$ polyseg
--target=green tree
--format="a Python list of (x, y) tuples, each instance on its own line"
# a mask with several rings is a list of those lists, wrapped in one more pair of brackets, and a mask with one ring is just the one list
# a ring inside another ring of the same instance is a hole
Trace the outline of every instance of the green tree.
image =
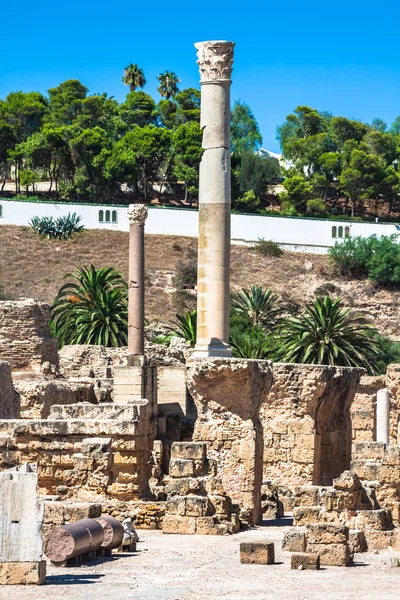
[(88, 89), (78, 80), (67, 80), (56, 87), (48, 90), (50, 112), (48, 117), (51, 123), (56, 126), (71, 125), (82, 110), (82, 101), (87, 97)]
[(230, 127), (231, 131), (231, 148), (232, 152), (240, 154), (244, 152), (254, 152), (258, 150), (262, 143), (262, 138), (258, 124), (249, 106), (244, 102), (236, 101), (231, 112), (231, 123)]
[(181, 81), (175, 73), (168, 71), (163, 72), (157, 77), (159, 84), (157, 90), (161, 97), (168, 100), (174, 97), (179, 92), (178, 83)]
[(339, 179), (341, 188), (345, 194), (351, 198), (352, 204), (351, 217), (355, 216), (357, 203), (369, 197), (373, 196), (376, 184), (383, 180), (385, 168), (384, 160), (377, 155), (368, 153), (356, 148), (352, 151), (348, 167), (343, 170)]
[(142, 88), (146, 85), (146, 81), (143, 70), (139, 68), (137, 64), (133, 63), (124, 68), (124, 74), (122, 78), (122, 82), (130, 88), (130, 92), (134, 92), (138, 88)]
[(129, 129), (133, 129), (136, 126), (143, 127), (150, 124), (155, 124), (157, 118), (155, 101), (149, 95), (142, 91), (133, 91), (127, 94), (125, 102), (120, 105), (119, 109), (121, 117), (129, 127)]
[(290, 317), (284, 320), (280, 326), (275, 359), (279, 361), (312, 364), (322, 364), (336, 366), (359, 367), (367, 369), (369, 374), (378, 374), (378, 362), (380, 355), (378, 344), (371, 335), (373, 328), (367, 324), (361, 315), (351, 313), (350, 309), (343, 309), (340, 300), (333, 300), (327, 296), (323, 298), (318, 298), (310, 305), (306, 306), (303, 313), (297, 317)]
[(200, 106), (201, 96), (200, 91), (194, 88), (186, 88), (177, 94), (174, 99), (177, 105), (177, 114), (176, 116), (177, 124), (182, 124), (191, 121), (195, 121), (200, 122)]
[[(250, 151), (244, 151), (243, 153), (234, 157), (232, 162), (234, 166), (233, 171), (233, 176), (237, 178), (238, 191), (243, 192), (247, 192), (253, 190), (255, 194), (258, 198), (264, 198), (268, 190), (268, 185), (280, 177), (280, 169), (279, 162), (274, 158), (260, 156)], [(232, 195), (235, 197), (235, 193)]]
[(31, 135), (40, 129), (49, 109), (47, 99), (41, 94), (37, 92), (31, 92), (25, 93), (20, 91), (18, 92), (13, 92), (8, 95), (0, 108), (3, 118), (12, 126), (15, 138), (17, 143), (24, 141)]
[(110, 141), (107, 137), (106, 132), (99, 127), (94, 127), (96, 128), (83, 130), (75, 137), (71, 139), (70, 144), (72, 158), (75, 168), (74, 179), (74, 183), (79, 194), (83, 196), (96, 196), (104, 192), (108, 182), (104, 172), (104, 163), (109, 155)]
[(361, 141), (365, 134), (367, 133), (368, 129), (367, 125), (358, 121), (349, 119), (342, 117), (335, 117), (331, 119), (330, 128), (331, 135), (339, 150), (341, 150), (346, 141), (350, 140)]
[(184, 201), (187, 201), (189, 186), (198, 184), (198, 175), (199, 165), (202, 154), (202, 133), (198, 122), (191, 121), (181, 125), (174, 131), (172, 140), (174, 151), (174, 174), (178, 180), (184, 181), (185, 191)]
[(285, 179), (283, 183), (284, 191), (279, 194), (279, 199), (284, 210), (292, 208), (301, 213), (305, 213), (307, 202), (313, 195), (313, 187), (311, 182), (306, 180), (305, 177), (299, 174), (295, 174)]
[(0, 176), (2, 180), (2, 184), (1, 191), (3, 191), (9, 171), (9, 166), (8, 162), (9, 154), (9, 150), (14, 149), (16, 142), (16, 138), (15, 134), (14, 129), (5, 119), (0, 119)]
[(135, 155), (136, 164), (138, 176), (140, 183), (140, 188), (146, 201), (148, 197), (149, 185), (150, 182), (151, 187), (159, 174), (162, 167), (168, 160), (171, 149), (172, 134), (169, 130), (155, 127), (154, 125), (147, 125), (144, 127), (135, 127), (132, 131), (127, 133), (125, 137), (125, 143), (129, 145)]
[(34, 191), (34, 185), (39, 179), (38, 173), (35, 172), (31, 170), (25, 169), (19, 171), (20, 185), (27, 190), (26, 191), (27, 197), (29, 194), (29, 186), (32, 186), (32, 191)]
[(51, 310), (52, 314), (51, 323), (61, 346), (68, 344), (86, 344), (103, 345), (109, 347), (123, 346), (127, 344), (128, 327), (127, 323), (128, 311), (127, 286), (120, 273), (111, 267), (96, 269), (92, 264), (90, 268), (84, 267), (79, 268), (65, 277), (73, 279), (61, 287), (53, 303)]

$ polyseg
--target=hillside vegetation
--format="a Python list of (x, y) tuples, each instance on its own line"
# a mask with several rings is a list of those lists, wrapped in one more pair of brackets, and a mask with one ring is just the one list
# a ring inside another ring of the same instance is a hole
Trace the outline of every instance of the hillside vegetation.
[[(280, 256), (261, 256), (252, 247), (232, 246), (231, 283), (233, 291), (255, 284), (268, 288), (279, 295), (285, 303), (294, 303), (301, 306), (310, 301), (317, 295), (328, 293), (333, 297), (340, 297), (344, 304), (364, 313), (383, 333), (395, 340), (400, 340), (400, 292), (384, 290), (364, 280), (349, 280), (332, 274), (328, 257), (285, 252)], [(0, 283), (4, 288), (4, 293), (15, 297), (30, 297), (40, 301), (51, 303), (64, 281), (64, 276), (79, 266), (114, 267), (127, 279), (128, 269), (128, 233), (102, 230), (88, 230), (76, 235), (69, 241), (43, 239), (30, 230), (15, 226), (0, 226)], [(185, 265), (195, 262), (197, 239), (172, 236), (147, 235), (146, 240), (146, 314), (149, 319), (165, 322), (174, 317), (178, 308), (176, 290), (176, 270), (178, 262)], [(186, 293), (193, 303), (195, 291)], [(182, 276), (182, 267), (178, 272)]]

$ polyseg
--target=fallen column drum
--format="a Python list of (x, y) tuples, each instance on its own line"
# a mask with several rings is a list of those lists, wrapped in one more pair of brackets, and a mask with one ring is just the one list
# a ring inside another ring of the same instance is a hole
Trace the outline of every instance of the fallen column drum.
[(122, 543), (123, 538), (124, 534), (124, 529), (122, 524), (116, 519), (107, 515), (103, 515), (95, 520), (102, 526), (104, 535), (104, 539), (101, 548), (107, 550), (111, 550), (119, 547)]
[(56, 527), (51, 533), (44, 546), (44, 553), (53, 563), (61, 563), (73, 558), (95, 551), (100, 547), (104, 539), (103, 527), (94, 519), (83, 519), (72, 523)]

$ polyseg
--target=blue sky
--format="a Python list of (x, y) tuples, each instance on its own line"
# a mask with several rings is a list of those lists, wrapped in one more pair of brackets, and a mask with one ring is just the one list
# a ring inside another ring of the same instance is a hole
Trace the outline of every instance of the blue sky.
[(17, 5), (9, 3), (2, 7), (2, 19), (0, 67), (0, 98), (12, 90), (37, 90), (43, 92), (66, 79), (79, 78), (93, 93), (104, 91), (122, 101), (127, 91), (121, 80), (123, 66), (134, 61), (143, 68), (148, 82), (144, 90), (156, 97), (156, 75), (167, 69), (176, 72), (182, 80), (181, 87), (197, 86), (199, 80), (193, 43), (209, 39), (228, 39), (236, 42), (232, 92), (232, 100), (241, 99), (250, 105), (260, 125), (264, 147), (277, 152), (275, 129), (297, 105), (304, 104), (339, 115), (356, 118), (369, 122), (377, 116), (390, 123), (400, 114), (400, 65), (398, 48), (400, 3), (393, 0), (377, 2), (354, 0), (330, 2), (300, 1), (204, 2), (146, 2), (91, 0), (42, 0), (36, 1), (20, 0)]

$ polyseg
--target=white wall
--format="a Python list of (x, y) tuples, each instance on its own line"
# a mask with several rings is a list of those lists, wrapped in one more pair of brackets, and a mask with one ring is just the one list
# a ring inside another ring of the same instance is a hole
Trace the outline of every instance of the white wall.
[[(327, 253), (329, 247), (334, 245), (337, 240), (332, 237), (332, 227), (350, 227), (350, 236), (368, 237), (375, 234), (379, 236), (384, 235), (400, 234), (400, 224), (370, 223), (308, 219), (303, 218), (232, 214), (231, 235), (233, 243), (250, 243), (262, 238), (272, 240), (293, 251), (317, 253)], [(127, 206), (72, 204), (42, 203), (0, 199), (2, 210), (0, 224), (6, 224), (26, 226), (34, 216), (51, 216), (56, 217), (75, 212), (81, 217), (81, 222), (87, 229), (111, 229), (128, 231)], [(146, 233), (196, 237), (198, 228), (198, 212), (194, 210), (149, 207), (149, 216), (146, 222)], [(117, 211), (117, 223), (99, 223), (99, 210)]]

